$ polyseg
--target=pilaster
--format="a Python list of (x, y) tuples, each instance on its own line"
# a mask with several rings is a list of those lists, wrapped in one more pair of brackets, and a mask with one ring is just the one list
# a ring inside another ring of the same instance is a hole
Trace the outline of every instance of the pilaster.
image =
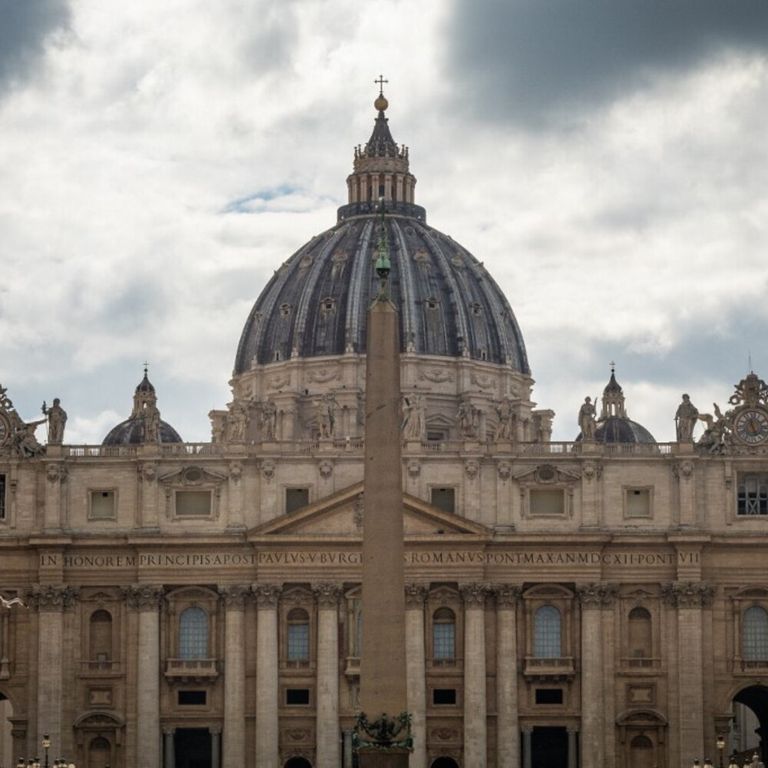
[(246, 763), (245, 726), (245, 645), (244, 641), (245, 627), (245, 610), (246, 600), (250, 594), (250, 587), (243, 585), (226, 585), (219, 587), (225, 608), (224, 702), (223, 768), (242, 768)]
[(487, 723), (485, 633), (485, 601), (489, 588), (487, 584), (461, 584), (460, 589), (464, 604), (464, 768), (485, 768), (487, 760)]
[(279, 750), (278, 711), (277, 704), (279, 695), (278, 684), (278, 625), (277, 610), (281, 587), (273, 584), (254, 584), (253, 589), (257, 604), (257, 652), (256, 737), (256, 747), (255, 764), (261, 768), (279, 768)]
[(426, 663), (424, 606), (428, 587), (421, 584), (410, 583), (405, 585), (406, 664), (407, 676), (407, 702), (408, 712), (412, 715), (411, 731), (413, 739), (413, 749), (409, 758), (409, 768), (427, 768), (426, 731)]
[(340, 765), (339, 690), (338, 606), (342, 591), (340, 585), (333, 583), (317, 583), (312, 588), (316, 597), (318, 609), (316, 705), (316, 768), (336, 768)]
[(497, 654), (496, 663), (497, 725), (497, 743), (496, 748), (498, 768), (520, 768), (520, 741), (518, 719), (518, 686), (517, 665), (518, 661), (517, 638), (517, 606), (522, 590), (518, 585), (499, 584), (492, 587), (496, 600), (497, 635), (496, 642)]

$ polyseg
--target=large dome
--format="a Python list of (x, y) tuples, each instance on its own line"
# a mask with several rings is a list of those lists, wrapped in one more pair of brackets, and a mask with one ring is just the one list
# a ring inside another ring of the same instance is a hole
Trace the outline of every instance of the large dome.
[(349, 203), (339, 209), (337, 225), (310, 240), (278, 269), (255, 303), (244, 328), (236, 356), (234, 375), (242, 374), (256, 365), (291, 359), (365, 352), (367, 311), (378, 285), (374, 269), (378, 241), (385, 230), (392, 266), (390, 281), (392, 298), (399, 311), (402, 350), (427, 355), (469, 358), (507, 365), (523, 374), (530, 374), (523, 338), (510, 306), (499, 287), (478, 260), (452, 238), (427, 225), (424, 209), (413, 202), (415, 179), (409, 172), (408, 149), (394, 144), (382, 108), (387, 103), (377, 100), (379, 112), (370, 141), (355, 151), (354, 172), (348, 177)]

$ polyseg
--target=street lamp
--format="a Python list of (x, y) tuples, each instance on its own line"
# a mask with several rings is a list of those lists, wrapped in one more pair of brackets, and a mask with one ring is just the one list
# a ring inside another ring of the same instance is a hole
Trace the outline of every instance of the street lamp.
[(44, 734), (42, 738), (42, 746), (44, 750), (44, 755), (45, 759), (44, 764), (44, 768), (49, 768), (49, 750), (51, 743), (50, 737), (48, 734)]
[(725, 747), (725, 739), (723, 734), (718, 734), (716, 741), (716, 746), (719, 752), (719, 768), (724, 768), (723, 763), (723, 755)]
[(728, 768), (739, 768), (738, 764), (736, 762), (736, 753), (734, 753), (730, 756)]

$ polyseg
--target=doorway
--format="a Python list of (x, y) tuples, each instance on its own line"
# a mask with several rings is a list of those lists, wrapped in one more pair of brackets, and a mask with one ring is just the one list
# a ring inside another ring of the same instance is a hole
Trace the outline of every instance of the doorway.
[(284, 768), (312, 768), (311, 763), (304, 758), (300, 757), (293, 757), (286, 761)]
[(568, 768), (568, 735), (566, 727), (534, 727), (531, 740), (532, 748), (532, 768)]
[(745, 733), (741, 735), (744, 740), (745, 751), (750, 753), (756, 748), (759, 752), (762, 762), (768, 761), (768, 743), (766, 743), (765, 734), (768, 734), (768, 687), (761, 685), (752, 685), (738, 692), (733, 698), (733, 702), (744, 706), (751, 710), (757, 720), (758, 726), (752, 733)]
[(211, 734), (207, 728), (177, 728), (175, 734), (175, 768), (212, 768), (212, 753)]
[(431, 768), (458, 768), (458, 764), (452, 758), (446, 757), (439, 757), (431, 763)]
[(10, 766), (15, 765), (13, 758), (12, 727), (10, 719), (13, 715), (13, 710), (10, 700), (6, 698), (4, 694), (0, 693), (0, 765), (5, 765)]

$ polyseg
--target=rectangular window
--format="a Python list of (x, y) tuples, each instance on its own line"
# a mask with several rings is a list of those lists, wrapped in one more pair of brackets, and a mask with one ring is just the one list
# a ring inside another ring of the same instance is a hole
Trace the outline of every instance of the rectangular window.
[(309, 488), (285, 488), (285, 509), (286, 513), (291, 513), (309, 504)]
[(559, 705), (563, 703), (563, 689), (537, 689), (535, 691), (535, 703), (538, 705)]
[(737, 496), (737, 515), (742, 516), (768, 516), (768, 473), (739, 473), (739, 477)]
[(431, 501), (432, 505), (446, 512), (451, 513), (455, 512), (455, 488), (440, 487), (440, 488), (431, 488)]
[(291, 706), (308, 706), (310, 703), (310, 693), (309, 689), (302, 688), (300, 689), (288, 688), (286, 691), (286, 705)]
[(206, 691), (202, 690), (182, 690), (178, 692), (178, 705), (185, 706), (196, 705), (198, 706), (207, 704), (207, 698)]
[(456, 705), (456, 689), (437, 689), (433, 689), (433, 705)]
[(210, 516), (211, 512), (211, 491), (176, 491), (175, 496), (175, 501), (176, 507), (175, 511), (177, 516), (204, 517)]
[(5, 474), (0, 474), (0, 520), (6, 520), (6, 478)]
[(629, 488), (625, 490), (625, 517), (651, 517), (651, 493), (650, 489), (644, 488)]
[(530, 515), (556, 516), (560, 516), (564, 515), (565, 509), (565, 499), (563, 489), (531, 489), (529, 493)]
[(116, 515), (116, 493), (112, 490), (92, 490), (90, 493), (90, 500), (89, 519), (115, 519)]
[(439, 623), (436, 622), (433, 627), (434, 659), (439, 660), (453, 660), (455, 653), (455, 623)]
[(309, 623), (289, 623), (288, 628), (288, 661), (305, 661), (309, 660)]

